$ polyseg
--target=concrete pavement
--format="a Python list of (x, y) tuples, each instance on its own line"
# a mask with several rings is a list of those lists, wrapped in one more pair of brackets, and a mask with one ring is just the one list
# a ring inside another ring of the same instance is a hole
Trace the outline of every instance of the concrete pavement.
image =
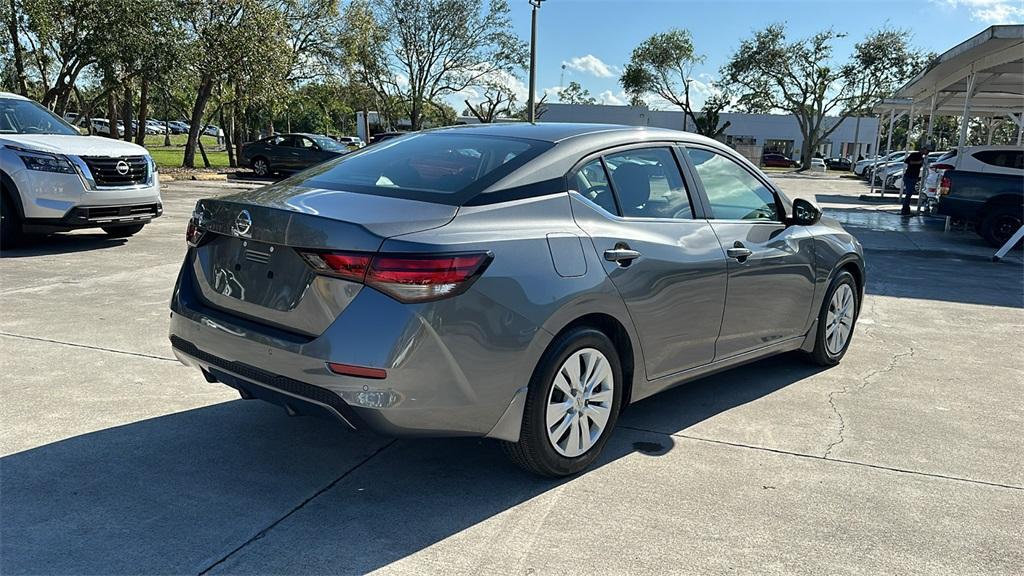
[(868, 251), (868, 294), (851, 350), (839, 367), (824, 371), (788, 356), (770, 359), (675, 389), (632, 406), (625, 414), (599, 467), (571, 480), (553, 481), (530, 477), (506, 462), (494, 442), (472, 439), (398, 441), (357, 433), (311, 418), (288, 418), (280, 409), (246, 400), (174, 362), (166, 340), (167, 301), (184, 249), (184, 225), (196, 199), (246, 186), (228, 182), (173, 182), (165, 187), (165, 216), (127, 242), (85, 232), (56, 236), (0, 259), (0, 573), (331, 573), (684, 574), (1020, 574), (1024, 569), (1024, 401), (1024, 271), (1019, 252), (1000, 264), (986, 261), (992, 251), (970, 232), (941, 233), (941, 224), (897, 218), (890, 206), (859, 203), (859, 182), (817, 177), (776, 179), (789, 195), (815, 198), (862, 239)]

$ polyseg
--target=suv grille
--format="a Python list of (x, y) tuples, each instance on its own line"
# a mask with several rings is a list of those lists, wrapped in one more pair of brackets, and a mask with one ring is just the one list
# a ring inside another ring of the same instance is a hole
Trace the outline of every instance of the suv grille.
[[(129, 186), (145, 183), (148, 179), (148, 162), (144, 156), (127, 156), (123, 157), (81, 157), (91, 172), (97, 186)], [(122, 174), (124, 164), (119, 172), (118, 167), (122, 161), (129, 169)]]

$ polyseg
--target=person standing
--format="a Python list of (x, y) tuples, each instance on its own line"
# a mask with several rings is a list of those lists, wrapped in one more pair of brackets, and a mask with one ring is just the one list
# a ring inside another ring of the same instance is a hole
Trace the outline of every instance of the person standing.
[(903, 216), (909, 216), (911, 212), (910, 206), (912, 194), (916, 191), (920, 176), (921, 170), (924, 160), (924, 151), (919, 149), (913, 152), (906, 157), (904, 161), (906, 165), (903, 177), (904, 194), (903, 196), (901, 214)]

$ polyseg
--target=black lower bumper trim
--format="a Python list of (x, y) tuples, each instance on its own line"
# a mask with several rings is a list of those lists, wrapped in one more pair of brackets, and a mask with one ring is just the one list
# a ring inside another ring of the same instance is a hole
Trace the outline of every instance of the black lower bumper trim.
[[(285, 393), (300, 400), (305, 400), (315, 404), (328, 407), (334, 411), (353, 429), (360, 429), (365, 427), (353, 408), (336, 394), (326, 389), (280, 375), (274, 374), (240, 362), (226, 360), (201, 350), (193, 344), (173, 334), (170, 338), (173, 347), (185, 354), (206, 363), (234, 374), (244, 379), (249, 383)], [(223, 383), (236, 387), (231, 381)]]

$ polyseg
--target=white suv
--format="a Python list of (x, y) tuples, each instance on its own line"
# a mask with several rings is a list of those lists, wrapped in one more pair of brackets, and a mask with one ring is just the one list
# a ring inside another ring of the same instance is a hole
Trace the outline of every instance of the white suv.
[(9, 248), (27, 233), (49, 233), (81, 228), (101, 228), (112, 237), (127, 237), (139, 232), (146, 223), (163, 214), (156, 165), (144, 147), (123, 141), (84, 135), (47, 109), (28, 99), (14, 94), (0, 92), (0, 200), (0, 245)]

